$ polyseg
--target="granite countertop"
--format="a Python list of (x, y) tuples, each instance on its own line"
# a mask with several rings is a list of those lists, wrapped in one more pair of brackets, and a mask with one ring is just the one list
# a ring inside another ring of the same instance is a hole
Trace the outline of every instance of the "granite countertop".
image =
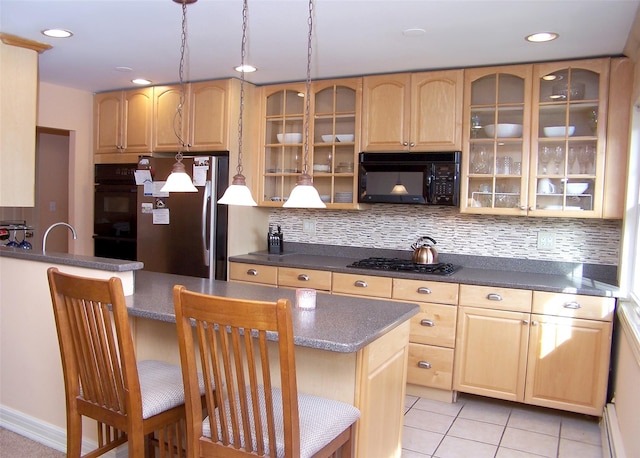
[(52, 252), (48, 251), (44, 253), (40, 251), (28, 250), (17, 248), (0, 247), (0, 257), (6, 257), (38, 262), (51, 263), (114, 272), (123, 272), (139, 270), (143, 268), (144, 264), (138, 261), (132, 261), (80, 255)]
[[(301, 346), (343, 353), (351, 353), (359, 350), (418, 313), (419, 308), (416, 304), (366, 299), (326, 294), (318, 292), (315, 311), (303, 310), (292, 307), (292, 314), (294, 330), (294, 344)], [(130, 315), (137, 317), (175, 323), (175, 314), (172, 295), (173, 285), (184, 285), (188, 290), (205, 294), (274, 302), (280, 298), (287, 298), (295, 305), (295, 290), (231, 282), (219, 281), (139, 270), (135, 274), (135, 294), (126, 297)]]
[[(523, 289), (611, 297), (619, 297), (620, 293), (619, 288), (612, 283), (584, 275), (585, 271), (599, 274), (598, 269), (591, 266), (575, 265), (568, 263), (556, 263), (540, 261), (512, 260), (488, 257), (480, 259), (470, 256), (440, 255), (439, 262), (449, 262), (462, 266), (459, 270), (449, 276), (439, 275), (362, 269), (346, 267), (351, 263), (370, 256), (399, 257), (411, 259), (411, 252), (383, 252), (386, 250), (362, 250), (358, 251), (326, 246), (314, 252), (305, 244), (292, 244), (291, 251), (278, 256), (264, 251), (229, 257), (230, 262), (247, 263), (305, 269), (327, 270), (344, 273), (400, 278)], [(325, 254), (328, 252), (340, 253), (340, 256)], [(609, 277), (611, 269), (605, 269)]]

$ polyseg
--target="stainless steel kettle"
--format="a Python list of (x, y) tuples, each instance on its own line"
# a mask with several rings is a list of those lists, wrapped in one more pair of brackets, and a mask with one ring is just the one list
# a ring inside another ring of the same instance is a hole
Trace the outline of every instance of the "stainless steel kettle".
[(414, 250), (412, 258), (412, 262), (419, 264), (438, 264), (438, 255), (437, 251), (434, 246), (436, 242), (433, 238), (425, 236), (420, 238), (413, 244), (411, 246)]

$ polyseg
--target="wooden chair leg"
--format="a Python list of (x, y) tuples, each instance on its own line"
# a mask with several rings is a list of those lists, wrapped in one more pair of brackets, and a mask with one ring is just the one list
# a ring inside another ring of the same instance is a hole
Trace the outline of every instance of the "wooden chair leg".
[(67, 411), (67, 456), (70, 458), (81, 458), (82, 438), (82, 417), (74, 412)]

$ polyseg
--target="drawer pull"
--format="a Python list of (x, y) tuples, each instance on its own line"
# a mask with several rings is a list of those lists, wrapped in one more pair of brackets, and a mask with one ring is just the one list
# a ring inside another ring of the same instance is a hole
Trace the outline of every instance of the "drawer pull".
[(487, 295), (487, 299), (493, 301), (502, 301), (503, 299), (503, 297), (499, 294), (495, 293), (491, 293)]
[(299, 274), (297, 278), (301, 281), (309, 281), (310, 278), (309, 277), (307, 274)]
[(568, 302), (564, 304), (563, 305), (564, 308), (571, 309), (579, 309), (581, 308), (581, 304), (579, 302), (573, 301), (572, 302)]
[(360, 280), (358, 280), (354, 282), (354, 286), (359, 287), (366, 288), (368, 286), (366, 282), (367, 281)]
[(426, 319), (422, 319), (420, 322), (420, 323), (422, 326), (431, 327), (435, 326), (435, 324), (432, 320)]
[(533, 320), (531, 324), (533, 325), (531, 326), (536, 326), (540, 323), (536, 320)]
[(527, 325), (529, 324), (529, 320), (522, 320), (523, 325)]
[(420, 287), (417, 289), (417, 293), (422, 294), (432, 294), (432, 290), (431, 290), (427, 287)]
[(431, 365), (429, 362), (425, 361), (419, 361), (418, 363), (418, 367), (420, 368), (427, 369), (431, 369)]
[(257, 270), (252, 268), (252, 269), (247, 270), (247, 275), (252, 276), (256, 276), (258, 275), (258, 271)]

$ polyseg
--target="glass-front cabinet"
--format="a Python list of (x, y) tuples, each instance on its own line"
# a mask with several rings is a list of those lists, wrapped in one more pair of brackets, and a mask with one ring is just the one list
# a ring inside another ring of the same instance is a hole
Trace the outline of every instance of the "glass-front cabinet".
[[(358, 150), (362, 85), (362, 78), (320, 81), (312, 83), (311, 92), (309, 135), (309, 150), (307, 173), (313, 176), (314, 185), (327, 206), (335, 208), (354, 208), (358, 202), (354, 202), (356, 181), (355, 164)], [(260, 205), (279, 206), (287, 199), (305, 165), (304, 151), (305, 83), (264, 87), (263, 179)]]
[(526, 214), (528, 183), (530, 132), (532, 66), (526, 65), (471, 69), (465, 71), (465, 97), (466, 102), (463, 124), (465, 142), (464, 149), (468, 154), (463, 154), (463, 177), (461, 189), (461, 211), (471, 213), (510, 214)]
[(529, 193), (529, 214), (581, 213), (581, 217), (599, 217), (601, 213), (605, 160), (605, 142), (600, 140), (606, 136), (606, 97), (608, 90), (609, 59), (592, 60), (534, 65), (534, 75), (536, 79), (533, 96), (535, 101), (532, 128), (532, 153)]

